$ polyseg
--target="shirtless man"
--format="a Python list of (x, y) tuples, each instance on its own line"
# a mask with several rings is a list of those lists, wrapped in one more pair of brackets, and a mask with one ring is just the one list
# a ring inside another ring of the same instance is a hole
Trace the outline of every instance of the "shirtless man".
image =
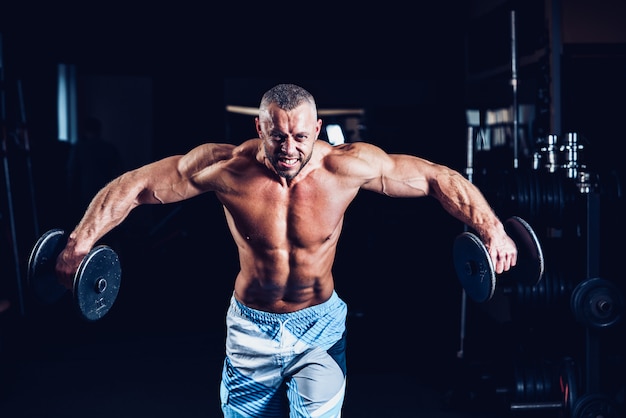
[(117, 226), (139, 205), (177, 202), (207, 192), (214, 192), (223, 205), (228, 225), (238, 249), (240, 265), (227, 315), (226, 357), (224, 362), (220, 394), (224, 417), (340, 417), (345, 393), (345, 337), (346, 305), (335, 292), (332, 268), (345, 211), (360, 190), (367, 190), (393, 197), (435, 197), (446, 211), (476, 231), (487, 247), (497, 274), (515, 266), (517, 254), (515, 245), (479, 190), (456, 171), (414, 156), (388, 154), (376, 146), (362, 142), (333, 146), (324, 141), (317, 141), (322, 127), (312, 95), (298, 85), (280, 84), (263, 94), (255, 124), (258, 136), (239, 145), (208, 143), (198, 146), (185, 155), (171, 156), (121, 175), (96, 194), (83, 217), (69, 236), (67, 245), (57, 259), (58, 275), (68, 288), (80, 262), (101, 237)]

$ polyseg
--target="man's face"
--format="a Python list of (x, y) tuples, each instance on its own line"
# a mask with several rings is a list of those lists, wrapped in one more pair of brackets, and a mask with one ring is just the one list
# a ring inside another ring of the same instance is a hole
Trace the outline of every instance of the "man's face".
[(257, 119), (257, 132), (262, 140), (266, 157), (278, 175), (289, 180), (294, 178), (305, 166), (311, 157), (314, 144), (318, 137), (321, 127), (321, 120), (316, 119), (316, 113), (314, 107), (308, 104), (303, 104), (291, 111), (280, 109), (276, 104), (271, 104), (266, 111), (262, 111)]

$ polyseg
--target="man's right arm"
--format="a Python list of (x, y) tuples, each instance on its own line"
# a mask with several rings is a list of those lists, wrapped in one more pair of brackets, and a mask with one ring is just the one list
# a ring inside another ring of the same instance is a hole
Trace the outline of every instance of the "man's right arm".
[[(195, 148), (185, 155), (168, 157), (125, 173), (110, 182), (96, 194), (79, 223), (69, 235), (67, 245), (57, 259), (57, 272), (66, 286), (70, 286), (79, 264), (99, 239), (125, 220), (133, 209), (144, 204), (160, 204), (171, 203), (191, 198), (212, 189), (213, 185), (209, 180), (198, 183), (195, 179), (200, 172), (215, 170), (214, 164), (232, 155), (233, 145), (205, 144)], [(203, 175), (204, 180), (212, 177)]]

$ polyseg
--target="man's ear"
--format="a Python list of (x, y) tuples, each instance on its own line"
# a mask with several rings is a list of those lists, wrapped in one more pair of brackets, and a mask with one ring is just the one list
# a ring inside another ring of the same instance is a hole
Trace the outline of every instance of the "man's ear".
[(316, 139), (318, 139), (321, 132), (321, 131), (323, 124), (322, 119), (318, 119), (317, 122), (316, 135)]
[(261, 138), (262, 138), (263, 133), (262, 132), (260, 124), (259, 117), (255, 117), (255, 127), (258, 135), (260, 139)]

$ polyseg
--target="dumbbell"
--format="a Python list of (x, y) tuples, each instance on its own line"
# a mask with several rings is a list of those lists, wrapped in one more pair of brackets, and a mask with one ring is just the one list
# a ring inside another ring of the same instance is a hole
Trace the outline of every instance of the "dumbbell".
[(622, 320), (626, 311), (626, 299), (617, 284), (604, 278), (595, 277), (584, 280), (577, 285), (572, 292), (570, 299), (571, 310), (578, 322), (589, 328), (598, 329), (606, 328), (614, 326)]
[[(118, 295), (121, 279), (121, 267), (119, 258), (115, 251), (106, 245), (97, 245), (82, 260), (74, 276), (73, 285), (71, 290), (73, 303), (80, 316), (87, 321), (95, 321), (100, 319), (109, 312)], [(38, 300), (44, 304), (49, 305), (57, 302), (65, 295), (68, 289), (60, 283), (55, 268), (57, 259), (67, 242), (66, 233), (61, 229), (52, 229), (42, 235), (33, 247), (29, 257), (27, 275), (28, 285)]]
[(514, 242), (518, 251), (517, 264), (509, 270), (500, 274), (497, 279), (492, 260), (485, 245), (477, 235), (469, 231), (465, 231), (456, 237), (453, 244), (453, 263), (458, 278), (468, 297), (473, 300), (480, 303), (490, 300), (494, 295), (497, 280), (501, 280), (533, 286), (539, 283), (543, 276), (544, 270), (544, 260), (542, 248), (536, 235), (531, 226), (520, 217), (512, 216), (504, 222), (504, 229)]

